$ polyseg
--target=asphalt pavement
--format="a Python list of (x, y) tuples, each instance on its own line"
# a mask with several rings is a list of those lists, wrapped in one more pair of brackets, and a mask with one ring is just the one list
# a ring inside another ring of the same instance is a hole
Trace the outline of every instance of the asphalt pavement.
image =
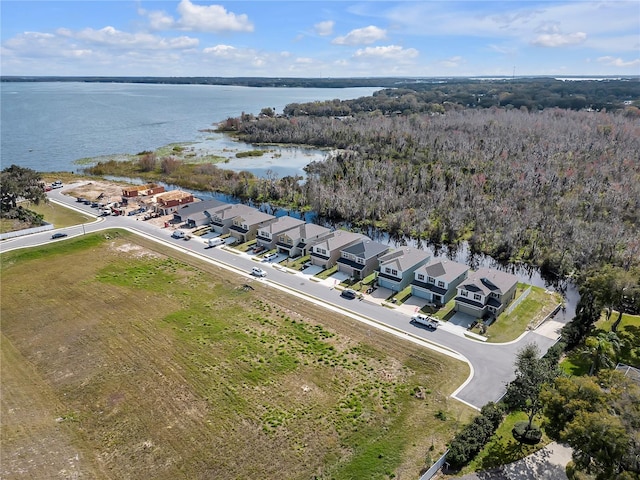
[[(557, 341), (557, 335), (528, 331), (515, 341), (501, 344), (488, 343), (467, 337), (463, 328), (444, 324), (433, 332), (408, 323), (412, 312), (408, 308), (383, 306), (372, 297), (366, 297), (362, 300), (349, 300), (342, 297), (333, 280), (318, 281), (311, 275), (292, 271), (271, 262), (257, 262), (248, 254), (229, 251), (226, 247), (205, 248), (204, 240), (196, 237), (189, 241), (171, 238), (171, 231), (128, 216), (97, 217), (95, 222), (6, 240), (0, 243), (0, 252), (36, 246), (110, 228), (123, 228), (227, 269), (301, 297), (313, 302), (324, 308), (335, 311), (409, 341), (468, 363), (471, 369), (470, 377), (450, 396), (477, 409), (491, 401), (498, 401), (505, 392), (506, 386), (515, 376), (514, 365), (516, 355), (526, 344), (535, 343), (543, 353)], [(96, 216), (96, 211), (89, 206), (76, 202), (75, 198), (63, 194), (68, 187), (47, 192), (50, 200), (89, 215)], [(267, 277), (259, 279), (250, 276), (250, 269), (257, 265), (267, 271)], [(69, 237), (51, 241), (51, 234), (57, 231), (64, 231)]]

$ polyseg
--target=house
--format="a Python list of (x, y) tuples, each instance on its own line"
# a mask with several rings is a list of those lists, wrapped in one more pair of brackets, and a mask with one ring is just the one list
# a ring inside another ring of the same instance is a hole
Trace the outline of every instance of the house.
[(243, 243), (256, 238), (259, 225), (260, 225), (266, 222), (275, 220), (275, 216), (262, 212), (256, 209), (252, 209), (252, 210), (236, 216), (232, 219), (232, 223), (229, 229), (230, 235), (237, 239), (238, 242)]
[(243, 215), (258, 210), (254, 208), (243, 204), (225, 204), (208, 210), (207, 210), (211, 220), (212, 229), (219, 234), (228, 234), (234, 218), (239, 215)]
[(387, 253), (379, 258), (377, 282), (380, 287), (389, 289), (395, 292), (399, 292), (408, 286), (414, 278), (414, 274), (415, 270), (428, 262), (431, 258), (431, 253), (427, 251), (411, 247), (405, 246)]
[(165, 192), (154, 195), (151, 199), (152, 208), (162, 215), (167, 215), (177, 211), (180, 206), (194, 201), (193, 194), (179, 190), (173, 190), (171, 191)]
[(458, 285), (468, 277), (469, 266), (446, 259), (435, 259), (430, 262), (422, 266), (415, 271), (413, 280), (411, 284), (411, 294), (417, 297), (423, 298), (436, 305), (444, 305), (456, 296)]
[(155, 184), (146, 184), (148, 185), (130, 186), (122, 189), (122, 198), (131, 198), (139, 196), (150, 195), (155, 195), (159, 193), (163, 193), (166, 189), (162, 186), (159, 186)]
[(309, 250), (309, 254), (313, 265), (319, 266), (326, 269), (334, 266), (341, 255), (341, 251), (345, 248), (363, 240), (369, 238), (364, 235), (344, 230), (336, 230), (321, 238), (315, 241)]
[(189, 228), (193, 228), (211, 223), (211, 216), (208, 210), (214, 209), (228, 204), (218, 200), (212, 199), (213, 200), (208, 200), (196, 202), (182, 206), (173, 215), (173, 221), (177, 223), (186, 223)]
[(304, 223), (297, 227), (277, 235), (276, 246), (279, 253), (285, 253), (290, 257), (294, 258), (300, 256), (304, 256), (308, 254), (308, 248), (316, 241), (331, 233), (331, 229), (312, 223)]
[(390, 250), (390, 246), (376, 242), (365, 237), (359, 241), (342, 249), (338, 258), (337, 263), (339, 271), (347, 274), (352, 278), (362, 280), (373, 272), (378, 266), (378, 259)]
[(257, 244), (268, 250), (275, 248), (278, 237), (291, 230), (298, 228), (305, 223), (303, 220), (288, 216), (277, 217), (275, 220), (268, 220), (259, 225), (256, 237)]
[(478, 318), (497, 317), (514, 298), (518, 282), (517, 277), (508, 273), (488, 268), (481, 268), (470, 276), (457, 287), (457, 295), (455, 299), (455, 307), (456, 311), (464, 312)]

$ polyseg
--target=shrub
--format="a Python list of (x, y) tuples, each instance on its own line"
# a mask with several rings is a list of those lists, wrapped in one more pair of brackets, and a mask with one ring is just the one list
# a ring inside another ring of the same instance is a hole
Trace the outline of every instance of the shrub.
[(542, 437), (542, 433), (539, 427), (535, 425), (531, 425), (529, 428), (529, 421), (522, 421), (516, 423), (512, 430), (512, 435), (519, 443), (523, 443), (529, 445), (534, 445), (540, 442)]
[(475, 417), (471, 423), (465, 426), (461, 432), (453, 439), (449, 446), (449, 451), (447, 455), (447, 461), (453, 469), (459, 469), (471, 461), (480, 451), (492, 436), (503, 419), (504, 413), (503, 407), (491, 402), (483, 407), (479, 416)]

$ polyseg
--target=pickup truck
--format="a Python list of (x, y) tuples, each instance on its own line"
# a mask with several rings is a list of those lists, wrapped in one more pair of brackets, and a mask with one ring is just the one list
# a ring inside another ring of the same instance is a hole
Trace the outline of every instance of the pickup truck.
[(438, 319), (419, 313), (415, 313), (411, 318), (410, 322), (434, 330), (438, 328), (439, 323)]

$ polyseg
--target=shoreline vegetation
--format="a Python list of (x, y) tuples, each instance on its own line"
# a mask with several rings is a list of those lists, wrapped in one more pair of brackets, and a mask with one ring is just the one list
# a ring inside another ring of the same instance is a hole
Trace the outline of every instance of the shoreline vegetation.
[[(640, 131), (635, 110), (613, 113), (551, 109), (535, 112), (524, 109), (454, 109), (444, 113), (394, 114), (389, 102), (399, 100), (381, 95), (350, 101), (335, 101), (286, 106), (284, 115), (245, 115), (220, 122), (218, 130), (250, 144), (307, 145), (313, 148), (332, 148), (335, 153), (306, 167), (307, 179), (301, 184), (302, 177), (259, 178), (250, 173), (229, 171), (201, 159), (142, 152), (129, 160), (100, 162), (84, 170), (87, 174), (138, 178), (148, 181), (160, 181), (195, 190), (219, 192), (247, 201), (302, 211), (313, 211), (331, 223), (346, 223), (362, 231), (377, 230), (399, 239), (408, 237), (438, 248), (455, 249), (463, 242), (468, 242), (472, 254), (487, 254), (501, 262), (536, 267), (548, 280), (558, 279), (610, 263), (626, 269), (639, 263), (638, 225), (640, 221), (640, 162), (636, 159), (640, 146)], [(362, 113), (371, 102), (379, 107), (374, 112)], [(401, 101), (417, 103), (416, 110), (422, 110), (416, 96)]]

